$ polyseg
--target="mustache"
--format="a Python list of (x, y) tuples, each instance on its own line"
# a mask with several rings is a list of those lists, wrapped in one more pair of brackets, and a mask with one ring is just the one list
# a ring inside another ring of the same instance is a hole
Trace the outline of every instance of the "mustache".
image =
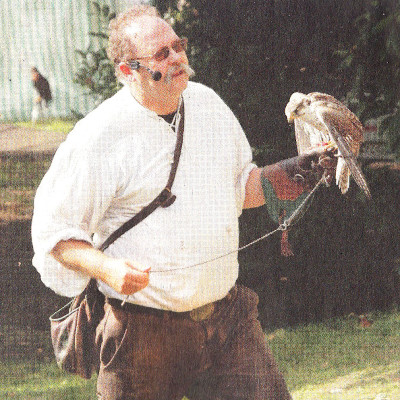
[(173, 74), (178, 71), (183, 70), (189, 77), (189, 78), (195, 75), (195, 71), (188, 65), (184, 63), (179, 63), (181, 64), (174, 65), (168, 69), (167, 73), (165, 75), (165, 81), (167, 84), (171, 83)]

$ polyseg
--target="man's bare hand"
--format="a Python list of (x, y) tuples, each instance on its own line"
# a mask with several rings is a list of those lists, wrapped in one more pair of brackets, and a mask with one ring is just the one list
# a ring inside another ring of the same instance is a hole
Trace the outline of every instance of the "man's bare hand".
[(149, 282), (149, 274), (150, 268), (142, 270), (137, 268), (133, 263), (128, 260), (110, 258), (105, 261), (103, 270), (99, 277), (101, 280), (112, 288), (117, 292), (124, 295), (130, 295), (145, 288)]

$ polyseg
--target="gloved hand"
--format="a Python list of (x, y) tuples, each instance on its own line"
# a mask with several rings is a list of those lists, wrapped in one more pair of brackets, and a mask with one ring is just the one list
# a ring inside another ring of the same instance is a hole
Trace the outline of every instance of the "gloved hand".
[(287, 175), (297, 183), (302, 184), (306, 190), (311, 190), (321, 178), (324, 174), (326, 181), (326, 185), (329, 186), (335, 174), (337, 162), (337, 158), (334, 153), (336, 149), (327, 148), (322, 146), (319, 148), (310, 149), (310, 151), (301, 155), (289, 159), (283, 160), (278, 163), (281, 168), (287, 173)]

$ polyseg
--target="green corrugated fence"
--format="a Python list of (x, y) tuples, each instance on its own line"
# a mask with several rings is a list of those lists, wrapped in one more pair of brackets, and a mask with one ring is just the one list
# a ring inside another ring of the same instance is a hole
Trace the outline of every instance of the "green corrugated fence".
[[(50, 107), (50, 115), (60, 117), (72, 116), (73, 111), (85, 114), (95, 107), (95, 100), (86, 95), (81, 87), (73, 82), (73, 77), (78, 68), (78, 59), (75, 49), (85, 50), (89, 45), (97, 47), (97, 39), (89, 36), (89, 31), (96, 30), (96, 15), (93, 11), (92, 1), (86, 0), (0, 0), (0, 30), (1, 34), (0, 49), (0, 112), (2, 120), (29, 120), (31, 115), (33, 100), (36, 95), (31, 82), (30, 68), (35, 65), (41, 74), (48, 79), (52, 90), (53, 101)], [(118, 12), (135, 2), (134, 0), (97, 0), (100, 5), (108, 4), (114, 10)]]

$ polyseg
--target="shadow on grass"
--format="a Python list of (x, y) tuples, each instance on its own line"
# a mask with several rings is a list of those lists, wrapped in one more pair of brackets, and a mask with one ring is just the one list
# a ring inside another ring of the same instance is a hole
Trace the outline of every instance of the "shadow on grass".
[(0, 279), (0, 399), (30, 400), (91, 400), (96, 398), (95, 379), (88, 381), (66, 374), (59, 370), (55, 362), (51, 342), (48, 317), (56, 310), (66, 303), (66, 298), (57, 295), (44, 286), (37, 271), (32, 265), (33, 250), (31, 242), (31, 219), (0, 222), (0, 258), (1, 262)]
[[(1, 261), (0, 276), (0, 315), (3, 334), (6, 326), (12, 326), (28, 332), (27, 339), (31, 336), (29, 332), (33, 329), (39, 331), (49, 331), (49, 316), (66, 302), (65, 298), (58, 296), (44, 286), (37, 271), (32, 265), (33, 251), (31, 241), (31, 220), (18, 221), (4, 222), (0, 224), (0, 257)], [(24, 347), (25, 340), (21, 340), (18, 347), (16, 335), (6, 335), (1, 342), (2, 358), (17, 357), (19, 351), (23, 357), (29, 352), (29, 343)], [(4, 353), (5, 348), (10, 350), (13, 354)]]

